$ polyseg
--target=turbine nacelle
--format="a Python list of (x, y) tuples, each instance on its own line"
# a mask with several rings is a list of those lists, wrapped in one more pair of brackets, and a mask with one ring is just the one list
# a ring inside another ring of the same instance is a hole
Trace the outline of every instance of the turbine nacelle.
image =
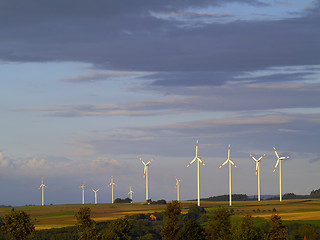
[(277, 158), (277, 161), (275, 166), (273, 172), (274, 173), (280, 161), (288, 158), (292, 158), (289, 156), (283, 157), (279, 157), (279, 156), (274, 146), (273, 147), (274, 151)]
[(258, 160), (250, 154), (251, 158), (256, 162), (256, 174), (257, 176), (257, 172), (260, 164), (261, 159), (267, 154), (262, 155)]
[(202, 160), (201, 161), (202, 157), (200, 156), (198, 156), (198, 139), (197, 137), (196, 146), (196, 153), (195, 157), (186, 167), (188, 168), (193, 162), (197, 160), (198, 161), (203, 165), (206, 167), (206, 166)]
[(147, 168), (154, 159), (152, 159), (148, 162), (146, 163), (142, 160), (141, 156), (140, 159), (142, 163), (145, 167), (144, 168), (144, 178), (147, 170)]

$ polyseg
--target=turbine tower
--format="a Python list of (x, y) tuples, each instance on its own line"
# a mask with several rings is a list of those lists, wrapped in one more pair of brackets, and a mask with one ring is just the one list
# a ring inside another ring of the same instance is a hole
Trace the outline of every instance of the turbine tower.
[(218, 168), (220, 168), (226, 164), (227, 163), (229, 163), (229, 205), (232, 206), (232, 195), (231, 180), (231, 165), (232, 165), (237, 168), (237, 167), (232, 160), (231, 158), (230, 160), (230, 143), (229, 141), (228, 152), (228, 157), (226, 161)]
[(85, 188), (85, 180), (82, 185), (78, 187), (81, 188), (82, 188), (82, 204), (84, 204), (85, 200), (84, 190)]
[(117, 186), (114, 182), (113, 180), (113, 176), (111, 176), (111, 181), (109, 185), (108, 184), (107, 189), (110, 185), (111, 186), (112, 192), (112, 203), (114, 203), (114, 192), (113, 187), (114, 185)]
[(41, 177), (41, 184), (39, 188), (38, 189), (39, 191), (41, 187), (42, 191), (42, 203), (41, 201), (43, 207), (44, 205), (44, 188), (47, 187), (43, 182), (43, 177)]
[(130, 195), (131, 203), (133, 203), (133, 195), (134, 191), (133, 193), (132, 189), (130, 185), (130, 190), (128, 194)]
[(258, 178), (258, 201), (260, 201), (260, 163), (261, 159), (267, 154), (262, 155), (258, 160), (255, 158), (250, 154), (250, 155), (252, 158), (256, 163), (256, 174)]
[(187, 166), (187, 168), (195, 161), (197, 160), (197, 177), (198, 193), (198, 206), (200, 206), (200, 167), (199, 163), (203, 164), (206, 168), (206, 166), (201, 159), (200, 155), (199, 157), (198, 154), (198, 139), (197, 137), (196, 146), (196, 153), (195, 157)]
[(94, 197), (95, 201), (95, 204), (97, 204), (97, 193), (99, 190), (100, 189), (96, 190), (92, 189), (92, 190), (94, 193), (95, 199)]
[(178, 180), (177, 177), (175, 177), (176, 181), (176, 186), (175, 187), (177, 190), (177, 201), (180, 201), (180, 195), (179, 188), (179, 184), (182, 180), (183, 179)]
[(152, 161), (155, 159), (151, 159), (149, 162), (145, 163), (140, 156), (140, 159), (144, 166), (144, 176), (146, 180), (146, 201), (150, 200), (149, 199), (149, 196), (148, 189), (149, 191), (148, 187), (149, 189), (148, 182), (148, 168), (151, 162)]
[(290, 158), (290, 156), (283, 157), (279, 157), (274, 146), (273, 147), (275, 152), (276, 158), (277, 156), (277, 161), (274, 169), (273, 172), (274, 173), (279, 163), (279, 182), (280, 198), (280, 203), (282, 200), (282, 190), (281, 175), (281, 161), (284, 159)]

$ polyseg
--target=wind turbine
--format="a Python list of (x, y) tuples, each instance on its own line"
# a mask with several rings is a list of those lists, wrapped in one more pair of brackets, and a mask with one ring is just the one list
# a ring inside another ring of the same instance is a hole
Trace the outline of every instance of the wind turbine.
[(109, 185), (108, 184), (107, 189), (110, 185), (111, 186), (112, 192), (112, 203), (114, 203), (114, 196), (113, 192), (114, 194), (113, 187), (114, 185), (117, 186), (114, 182), (113, 180), (113, 176), (111, 176), (111, 181)]
[(199, 163), (203, 164), (206, 168), (206, 166), (201, 159), (200, 155), (199, 157), (198, 154), (198, 139), (197, 137), (196, 148), (196, 153), (195, 157), (187, 166), (187, 168), (195, 161), (197, 160), (197, 177), (198, 193), (198, 206), (200, 206), (200, 168)]
[(84, 204), (85, 200), (84, 190), (85, 188), (85, 180), (82, 185), (78, 187), (81, 188), (82, 188), (82, 204)]
[(232, 198), (231, 177), (231, 165), (232, 165), (237, 168), (237, 167), (232, 160), (231, 158), (230, 160), (230, 143), (229, 141), (228, 152), (228, 157), (226, 161), (218, 168), (220, 168), (226, 164), (227, 163), (229, 163), (229, 205), (232, 206)]
[(258, 160), (255, 158), (250, 154), (250, 155), (252, 158), (256, 163), (256, 174), (258, 177), (258, 201), (260, 201), (260, 163), (261, 159), (267, 154), (262, 155)]
[(155, 159), (151, 159), (149, 162), (145, 163), (140, 156), (140, 159), (144, 166), (144, 176), (146, 179), (146, 201), (148, 201), (149, 200), (148, 189), (149, 188), (148, 183), (148, 168), (151, 162), (152, 161)]
[(41, 177), (41, 184), (39, 188), (38, 189), (39, 191), (41, 187), (42, 190), (42, 206), (44, 206), (44, 187), (48, 187), (43, 183), (43, 177)]
[(94, 191), (95, 200), (95, 204), (97, 204), (97, 193), (99, 190), (100, 189), (96, 190), (92, 189), (93, 193)]
[(130, 190), (128, 194), (130, 195), (131, 203), (133, 203), (133, 195), (134, 191), (133, 193), (132, 189), (130, 185)]
[(281, 176), (281, 161), (284, 159), (290, 158), (290, 156), (283, 157), (279, 157), (274, 146), (273, 146), (277, 159), (276, 165), (275, 166), (273, 172), (274, 173), (279, 163), (279, 182), (280, 198), (280, 203), (282, 200), (282, 191), (281, 187), (282, 189)]
[(175, 187), (177, 190), (177, 201), (180, 201), (179, 184), (181, 180), (182, 182), (182, 179), (178, 180), (177, 177), (175, 177), (176, 181), (176, 186)]

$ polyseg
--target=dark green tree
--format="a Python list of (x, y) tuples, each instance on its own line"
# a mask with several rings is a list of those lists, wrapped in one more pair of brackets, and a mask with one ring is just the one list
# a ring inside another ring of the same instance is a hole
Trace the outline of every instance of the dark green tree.
[(167, 202), (167, 206), (164, 212), (164, 213), (166, 217), (165, 225), (161, 228), (162, 239), (167, 240), (171, 240), (175, 238), (177, 231), (178, 228), (177, 221), (178, 218), (181, 213), (181, 206), (179, 201), (172, 201), (168, 203)]
[(133, 201), (129, 198), (122, 199), (120, 198), (116, 198), (114, 201), (114, 203), (130, 203)]
[(96, 228), (95, 222), (93, 220), (92, 221), (90, 216), (91, 214), (91, 209), (87, 207), (83, 207), (82, 209), (81, 207), (75, 215), (75, 217), (77, 221), (78, 232), (79, 238), (81, 240), (94, 240), (99, 239), (100, 236), (99, 235)]
[(320, 237), (316, 230), (313, 226), (306, 224), (302, 224), (298, 229), (293, 232), (293, 236), (295, 240), (302, 239), (304, 239), (304, 237), (309, 240), (315, 240), (320, 239)]
[(107, 240), (125, 240), (130, 239), (128, 235), (130, 231), (132, 228), (132, 226), (128, 218), (122, 217), (111, 222), (108, 226), (105, 233), (104, 232), (103, 238)]
[(252, 215), (248, 214), (241, 218), (241, 219), (234, 227), (232, 233), (233, 231), (233, 238), (239, 240), (259, 240), (264, 238), (264, 233), (262, 229), (258, 227), (254, 226)]
[(282, 225), (281, 217), (279, 215), (275, 214), (273, 215), (272, 215), (269, 222), (270, 226), (267, 236), (267, 239), (270, 240), (287, 240), (288, 238), (288, 234), (287, 229), (286, 227)]
[(205, 207), (201, 207), (196, 204), (192, 204), (192, 206), (191, 204), (188, 210), (187, 216), (190, 218), (196, 218), (196, 219), (200, 217), (201, 215), (206, 213), (205, 209), (203, 208)]
[(206, 235), (205, 230), (202, 226), (197, 223), (196, 219), (192, 218), (188, 220), (177, 234), (176, 240), (196, 240), (194, 239), (200, 240), (204, 240), (206, 239)]
[(26, 213), (23, 211), (19, 211), (17, 212), (12, 212), (4, 216), (3, 221), (4, 224), (3, 228), (13, 240), (23, 240), (30, 239), (35, 229), (34, 225), (31, 221), (30, 215)]
[(207, 236), (208, 234), (208, 239), (223, 240), (228, 240), (232, 238), (231, 229), (230, 214), (228, 210), (224, 208), (220, 208), (216, 210), (215, 211), (212, 215), (206, 228)]

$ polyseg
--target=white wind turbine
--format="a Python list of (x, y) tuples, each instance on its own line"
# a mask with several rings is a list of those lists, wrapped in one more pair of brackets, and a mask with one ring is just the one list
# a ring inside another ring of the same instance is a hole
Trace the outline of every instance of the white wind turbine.
[(131, 203), (133, 203), (133, 195), (134, 191), (133, 193), (132, 189), (130, 185), (130, 190), (128, 194), (130, 195)]
[(150, 200), (149, 199), (149, 198), (148, 187), (149, 189), (148, 182), (148, 168), (151, 162), (152, 161), (155, 159), (151, 159), (149, 162), (145, 163), (140, 156), (140, 159), (144, 166), (144, 176), (146, 180), (146, 201)]
[(85, 200), (84, 190), (85, 188), (85, 180), (82, 185), (78, 187), (81, 188), (82, 188), (82, 204), (84, 204)]
[(197, 137), (196, 148), (196, 153), (195, 157), (187, 166), (187, 168), (195, 161), (197, 160), (197, 177), (198, 193), (198, 206), (200, 206), (200, 167), (199, 163), (203, 164), (206, 168), (206, 166), (201, 159), (200, 155), (199, 157), (198, 154), (198, 139)]
[(97, 204), (97, 191), (98, 193), (99, 189), (96, 190), (92, 189), (93, 193), (94, 191), (95, 200), (95, 204)]
[(230, 160), (230, 143), (229, 141), (228, 152), (228, 157), (226, 161), (218, 168), (220, 168), (226, 164), (227, 163), (229, 163), (229, 204), (231, 207), (232, 203), (232, 192), (231, 188), (232, 190), (231, 185), (231, 165), (232, 165), (237, 168), (237, 167), (232, 160), (231, 158)]
[(282, 190), (281, 175), (281, 161), (284, 159), (290, 158), (290, 156), (283, 157), (279, 157), (274, 146), (273, 146), (277, 159), (276, 165), (275, 166), (273, 172), (274, 173), (278, 164), (279, 164), (279, 182), (280, 198), (280, 203), (282, 200)]
[(183, 179), (178, 180), (180, 179), (177, 179), (177, 177), (175, 177), (176, 181), (176, 186), (175, 187), (177, 190), (177, 201), (180, 201), (180, 194), (179, 189), (180, 183), (182, 180)]
[(109, 185), (108, 184), (107, 189), (110, 185), (111, 186), (112, 192), (112, 203), (114, 203), (114, 192), (113, 187), (114, 185), (117, 186), (114, 182), (113, 180), (113, 176), (111, 176), (111, 181)]
[(267, 154), (262, 155), (258, 160), (255, 158), (250, 154), (250, 155), (252, 158), (256, 163), (256, 174), (258, 177), (258, 201), (260, 201), (260, 163), (261, 159)]
[(43, 177), (41, 177), (41, 184), (39, 188), (38, 189), (39, 191), (41, 187), (42, 190), (42, 206), (44, 206), (44, 188), (47, 187), (43, 182)]

